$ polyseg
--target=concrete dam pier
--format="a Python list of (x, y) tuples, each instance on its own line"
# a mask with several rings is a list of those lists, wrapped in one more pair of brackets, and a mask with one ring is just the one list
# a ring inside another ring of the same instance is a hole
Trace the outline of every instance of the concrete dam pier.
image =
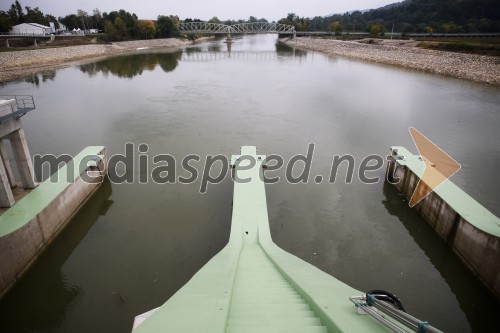
[[(107, 173), (105, 148), (101, 146), (87, 147), (47, 179), (40, 184), (36, 184), (31, 158), (20, 118), (29, 111), (36, 109), (31, 96), (14, 97), (0, 100), (0, 206), (6, 208), (0, 210), (0, 299), (8, 292), (37, 259), (99, 187)], [(21, 181), (18, 185), (3, 141), (9, 141), (12, 147), (15, 163)]]
[[(470, 270), (485, 284), (487, 288), (500, 298), (500, 219), (493, 214), (448, 179), (418, 203), (414, 207), (427, 222), (432, 226), (439, 236), (449, 244), (455, 253)], [(409, 200), (414, 192), (426, 166), (419, 156), (413, 154), (403, 147), (391, 147), (391, 154), (388, 166), (388, 180), (393, 183)]]

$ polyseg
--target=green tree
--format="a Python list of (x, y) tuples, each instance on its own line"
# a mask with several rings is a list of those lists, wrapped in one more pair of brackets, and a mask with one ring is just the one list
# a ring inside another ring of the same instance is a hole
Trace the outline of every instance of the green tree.
[(309, 24), (310, 20), (308, 19), (303, 17), (301, 18), (294, 13), (289, 13), (286, 18), (283, 18), (278, 21), (279, 24), (293, 25), (297, 31), (307, 31), (309, 28)]
[(12, 25), (14, 25), (26, 22), (25, 17), (22, 6), (21, 6), (20, 2), (16, 0), (11, 6), (7, 13), (9, 15)]
[(179, 31), (177, 27), (177, 22), (178, 18), (175, 16), (164, 16), (160, 15), (157, 19), (156, 25), (158, 36), (161, 38), (168, 38), (177, 37), (180, 35)]
[(113, 23), (114, 26), (121, 39), (125, 39), (127, 36), (127, 27), (125, 23), (121, 18), (122, 17), (116, 17)]
[[(136, 23), (138, 19), (136, 14), (128, 12), (122, 9), (121, 10), (108, 13), (103, 13), (104, 20), (108, 20), (112, 22), (115, 26), (116, 30), (117, 30), (122, 34), (123, 38), (133, 38), (138, 37), (139, 33), (136, 27)], [(118, 22), (119, 26), (115, 23)], [(116, 18), (120, 20), (116, 21)]]
[(112, 22), (110, 20), (106, 20), (104, 24), (104, 28), (105, 34), (106, 34), (108, 39), (112, 41), (120, 40), (121, 37), (119, 33)]
[(71, 14), (64, 17), (59, 17), (59, 22), (60, 22), (65, 25), (68, 30), (78, 29), (80, 26), (79, 27), (80, 22), (79, 18), (74, 14)]
[(10, 19), (10, 17), (6, 12), (2, 11), (0, 11), (0, 32), (7, 32), (11, 29), (12, 25), (12, 23)]
[(32, 8), (26, 5), (25, 10), (26, 8), (26, 13), (24, 17), (25, 22), (30, 23), (36, 23), (41, 24), (47, 26), (49, 26), (50, 22), (54, 22), (56, 28), (58, 28), (58, 23), (56, 19), (53, 15), (48, 14), (44, 14), (38, 7)]
[(215, 23), (219, 24), (222, 22), (216, 17), (218, 16), (215, 16), (213, 17), (209, 20), (206, 22), (211, 23)]

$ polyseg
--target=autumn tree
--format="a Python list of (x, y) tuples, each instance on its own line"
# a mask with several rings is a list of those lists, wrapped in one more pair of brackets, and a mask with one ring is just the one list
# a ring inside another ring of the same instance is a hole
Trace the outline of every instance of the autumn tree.
[(330, 29), (333, 33), (334, 31), (336, 35), (340, 35), (342, 32), (342, 26), (340, 21), (335, 21), (330, 25)]
[(136, 22), (137, 29), (139, 32), (139, 37), (146, 39), (153, 38), (155, 35), (156, 31), (156, 27), (153, 21), (149, 20), (140, 20)]
[(370, 29), (370, 33), (372, 37), (377, 37), (379, 36), (381, 31), (381, 27), (378, 25), (372, 25)]

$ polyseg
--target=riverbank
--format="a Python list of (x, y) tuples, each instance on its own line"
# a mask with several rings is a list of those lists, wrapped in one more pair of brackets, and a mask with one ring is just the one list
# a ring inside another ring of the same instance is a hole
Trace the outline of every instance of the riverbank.
[(68, 66), (77, 61), (124, 53), (136, 50), (139, 48), (159, 48), (170, 47), (174, 48), (181, 47), (192, 44), (192, 41), (182, 40), (174, 38), (159, 39), (117, 42), (109, 44), (94, 44), (55, 48), (37, 49), (20, 51), (4, 52), (0, 52), (0, 82), (4, 82), (46, 71)]
[(282, 42), (293, 47), (306, 49), (320, 52), (332, 55), (343, 56), (368, 61), (414, 69), (437, 74), (445, 75), (468, 80), (500, 86), (500, 58), (488, 56), (449, 52), (424, 49), (413, 47), (403, 47), (397, 46), (365, 44), (352, 41), (344, 41), (307, 37), (300, 37), (292, 39), (282, 39)]

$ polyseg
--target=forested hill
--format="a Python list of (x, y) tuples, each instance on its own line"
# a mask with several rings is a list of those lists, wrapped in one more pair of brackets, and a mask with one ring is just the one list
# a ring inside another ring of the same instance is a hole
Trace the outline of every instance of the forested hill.
[(375, 24), (381, 25), (387, 30), (391, 29), (394, 22), (396, 31), (411, 32), (424, 32), (430, 28), (435, 32), (459, 33), (464, 32), (500, 32), (500, 5), (499, 0), (408, 0), (393, 4), (361, 13), (358, 11), (341, 15), (335, 15), (327, 17), (316, 17), (310, 20), (309, 30), (327, 30), (333, 22), (339, 21), (345, 31), (351, 29), (364, 30)]

